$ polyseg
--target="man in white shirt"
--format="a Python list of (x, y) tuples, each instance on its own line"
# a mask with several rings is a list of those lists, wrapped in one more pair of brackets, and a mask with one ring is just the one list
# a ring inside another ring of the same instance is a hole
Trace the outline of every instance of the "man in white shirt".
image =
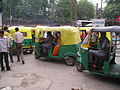
[(14, 63), (12, 50), (12, 38), (10, 33), (10, 29), (9, 31), (7, 26), (5, 26), (4, 29), (4, 36), (7, 36), (9, 40), (10, 47), (9, 50), (9, 54), (11, 63)]
[(23, 44), (22, 43), (24, 40), (23, 34), (20, 32), (19, 33), (19, 28), (16, 27), (15, 29), (16, 33), (14, 35), (14, 40), (15, 46), (17, 53), (17, 60), (19, 63), (21, 60), (23, 65), (25, 62), (24, 63), (23, 52), (22, 48)]
[(10, 47), (8, 37), (4, 36), (4, 31), (0, 30), (0, 61), (1, 67), (1, 71), (4, 71), (5, 69), (4, 65), (3, 58), (5, 59), (6, 69), (7, 70), (11, 70), (9, 65), (8, 54), (9, 49), (8, 48)]

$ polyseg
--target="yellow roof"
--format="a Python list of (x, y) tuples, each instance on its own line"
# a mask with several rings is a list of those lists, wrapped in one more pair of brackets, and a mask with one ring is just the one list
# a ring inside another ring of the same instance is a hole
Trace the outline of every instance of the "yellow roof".
[(30, 31), (34, 28), (33, 27), (29, 27), (19, 26), (11, 26), (13, 27), (9, 27), (8, 30), (11, 30), (9, 31), (14, 32), (16, 27), (18, 27), (20, 32), (23, 31), (27, 31), (25, 32)]
[(20, 32), (26, 32), (27, 34), (27, 36), (23, 38), (26, 39), (31, 39), (32, 37), (32, 31), (33, 27), (29, 27), (19, 26), (11, 26), (13, 27), (10, 27), (7, 29), (11, 31), (10, 32), (13, 39), (14, 38), (15, 28), (18, 27)]
[(92, 27), (81, 27), (77, 29), (81, 30), (86, 30), (94, 28)]
[(36, 27), (36, 30), (40, 29), (38, 30), (41, 31), (56, 31), (61, 32), (61, 45), (71, 45), (80, 43), (80, 40), (79, 31), (76, 27), (68, 26), (52, 27), (43, 26), (45, 27), (38, 26), (40, 27)]

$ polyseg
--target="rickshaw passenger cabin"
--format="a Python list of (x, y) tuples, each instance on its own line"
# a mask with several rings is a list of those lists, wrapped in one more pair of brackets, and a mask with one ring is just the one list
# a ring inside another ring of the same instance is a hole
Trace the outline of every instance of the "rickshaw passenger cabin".
[[(38, 35), (35, 49), (35, 56), (36, 58), (41, 57), (56, 58), (64, 58), (67, 64), (69, 65), (73, 65), (75, 62), (76, 56), (78, 56), (78, 54), (77, 54), (79, 51), (80, 41), (79, 32), (77, 28), (69, 26), (63, 26), (59, 27), (45, 27), (41, 29), (40, 30), (37, 26), (38, 30), (35, 31), (40, 32), (36, 35)], [(48, 50), (48, 55), (43, 54), (43, 52), (42, 48), (39, 47), (45, 42), (41, 42), (43, 41), (47, 38), (44, 38), (47, 36), (47, 32), (51, 32), (51, 33), (55, 39), (55, 34), (59, 32), (60, 36), (60, 40), (59, 44), (53, 43), (52, 47), (49, 49)], [(71, 59), (71, 61), (69, 60), (67, 59)]]

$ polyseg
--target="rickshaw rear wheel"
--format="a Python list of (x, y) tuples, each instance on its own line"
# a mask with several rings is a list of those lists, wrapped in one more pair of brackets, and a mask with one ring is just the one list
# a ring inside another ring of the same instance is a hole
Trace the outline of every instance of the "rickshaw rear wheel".
[(31, 49), (29, 53), (32, 54), (33, 53), (33, 49), (32, 51)]
[(79, 62), (81, 61), (77, 61), (76, 64), (76, 69), (80, 72), (82, 72), (84, 70), (83, 65)]
[(39, 59), (40, 55), (39, 57), (35, 51), (35, 58), (38, 59)]
[(69, 66), (73, 66), (75, 62), (76, 61), (74, 57), (69, 57), (71, 56), (65, 58), (65, 63)]

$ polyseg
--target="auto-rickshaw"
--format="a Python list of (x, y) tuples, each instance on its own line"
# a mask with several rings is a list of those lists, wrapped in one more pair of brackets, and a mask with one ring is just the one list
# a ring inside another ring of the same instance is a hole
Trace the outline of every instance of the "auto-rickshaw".
[[(32, 33), (32, 29), (34, 28), (30, 27), (18, 26), (11, 26), (13, 27), (9, 27), (9, 28), (11, 35), (11, 36), (13, 39), (14, 41), (14, 38), (15, 28), (18, 27), (20, 32), (22, 33), (24, 37), (23, 46), (23, 52), (25, 52), (29, 51), (29, 53), (32, 53), (33, 51), (33, 46)], [(14, 43), (13, 46), (14, 48)]]
[[(120, 43), (119, 46), (117, 43), (119, 39), (116, 38), (120, 37), (120, 26), (110, 26), (108, 27), (97, 27), (90, 30), (91, 32), (89, 33), (98, 33), (105, 32), (103, 33), (109, 32), (111, 36), (111, 38), (109, 41), (110, 41), (108, 49), (108, 53), (107, 57), (104, 58), (103, 56), (102, 58), (98, 56), (98, 57), (95, 56), (92, 58), (93, 62), (91, 65), (90, 60), (90, 50), (99, 50), (97, 51), (101, 50), (100, 48), (100, 44), (99, 35), (98, 38), (96, 41), (97, 41), (97, 46), (93, 48), (92, 49), (90, 44), (92, 40), (91, 38), (93, 37), (91, 35), (93, 34), (88, 34), (84, 40), (83, 41), (81, 45), (80, 52), (80, 57), (78, 60), (77, 58), (76, 67), (79, 72), (82, 72), (83, 70), (87, 70), (92, 73), (94, 74), (103, 75), (108, 76), (106, 75), (113, 76), (120, 76), (120, 64), (116, 64), (118, 63), (116, 61), (115, 63), (116, 51), (119, 47)], [(98, 66), (100, 66), (101, 64), (101, 68), (98, 68)], [(113, 38), (114, 36), (114, 39), (111, 39)]]
[[(77, 28), (79, 29), (81, 41), (83, 41), (87, 35), (87, 30), (94, 28), (92, 27), (81, 27)], [(107, 32), (106, 35), (107, 36), (110, 41), (111, 39), (111, 37), (110, 32)], [(99, 36), (100, 38), (100, 35)]]
[(39, 38), (38, 40), (39, 37), (38, 38), (39, 34), (40, 30), (44, 29), (49, 26), (38, 26), (34, 28), (33, 27), (32, 31), (35, 44), (37, 44), (35, 43), (39, 41)]
[(86, 29), (87, 30), (92, 29), (92, 27), (80, 27), (77, 29), (79, 29), (81, 41), (83, 41), (87, 35)]
[[(35, 34), (39, 36), (36, 37), (35, 52), (35, 58), (45, 57), (46, 58), (60, 58), (65, 60), (66, 64), (70, 66), (73, 65), (74, 65), (74, 64), (76, 60), (79, 55), (80, 40), (79, 35), (79, 30), (77, 28), (69, 26), (62, 26), (58, 27), (35, 27), (38, 29), (36, 30), (37, 34)], [(43, 40), (47, 39), (46, 38), (45, 36), (48, 36), (48, 32), (52, 32), (51, 33), (55, 39), (55, 34), (58, 33), (60, 34), (59, 43), (52, 43), (51, 47), (48, 49), (47, 54), (46, 56), (43, 52), (43, 48), (41, 47), (45, 45), (44, 44)]]

